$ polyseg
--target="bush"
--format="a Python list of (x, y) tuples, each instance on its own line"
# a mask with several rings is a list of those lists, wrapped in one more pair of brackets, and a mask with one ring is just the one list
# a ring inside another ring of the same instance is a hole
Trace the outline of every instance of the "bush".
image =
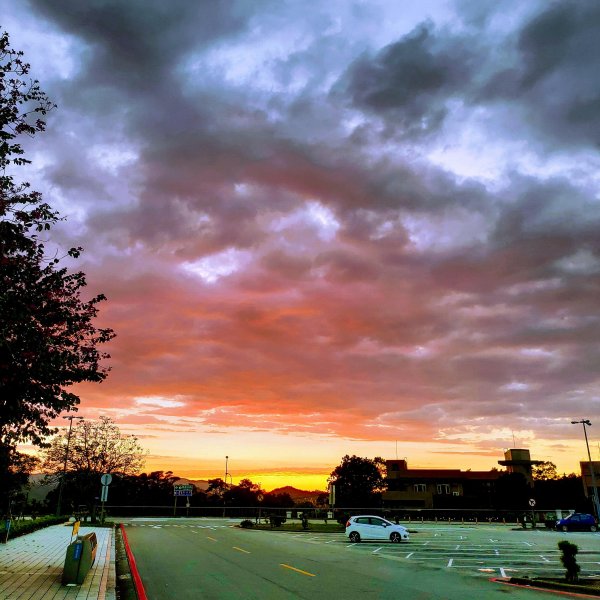
[(567, 541), (565, 540), (558, 543), (558, 548), (562, 551), (561, 561), (566, 570), (566, 582), (577, 582), (579, 573), (581, 568), (576, 561), (576, 556), (578, 552), (578, 546)]
[(269, 515), (269, 520), (271, 527), (279, 527), (284, 523), (286, 522), (286, 518), (282, 515)]
[(241, 520), (240, 527), (245, 528), (252, 528), (254, 527), (254, 523), (250, 520), (248, 519), (246, 519), (242, 521)]
[[(9, 539), (30, 533), (43, 528), (53, 525), (63, 523), (68, 519), (66, 517), (48, 516), (44, 516), (34, 519), (25, 521), (17, 520), (12, 520), (9, 533)], [(0, 531), (0, 538), (4, 541), (6, 534), (5, 522), (2, 522), (2, 528)]]

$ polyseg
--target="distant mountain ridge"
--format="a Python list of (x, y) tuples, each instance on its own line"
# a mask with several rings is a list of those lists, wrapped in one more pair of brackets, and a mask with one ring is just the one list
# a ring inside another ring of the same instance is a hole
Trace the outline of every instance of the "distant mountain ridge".
[(274, 489), (269, 493), (276, 494), (288, 494), (295, 502), (302, 501), (309, 501), (313, 502), (320, 496), (321, 496), (327, 493), (324, 491), (315, 490), (311, 491), (301, 490), (292, 486), (285, 486), (283, 487)]

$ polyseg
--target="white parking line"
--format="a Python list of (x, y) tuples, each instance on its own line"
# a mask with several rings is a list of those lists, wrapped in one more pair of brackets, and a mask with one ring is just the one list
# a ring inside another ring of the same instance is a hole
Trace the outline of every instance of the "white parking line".
[(408, 554), (405, 558), (408, 559), (415, 553), (413, 552), (412, 552)]
[(382, 547), (378, 547), (377, 549), (372, 552), (374, 554), (378, 552), (382, 549)]
[(453, 563), (453, 559), (454, 560), (452, 557), (451, 559), (449, 559), (447, 566), (447, 567), (451, 567)]
[(542, 555), (539, 556), (545, 561), (543, 562), (549, 562), (551, 561), (544, 556)]

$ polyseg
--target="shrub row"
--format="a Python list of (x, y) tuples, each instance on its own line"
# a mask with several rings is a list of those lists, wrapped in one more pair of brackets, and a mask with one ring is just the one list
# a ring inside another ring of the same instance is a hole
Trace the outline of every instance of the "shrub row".
[[(33, 532), (34, 531), (53, 525), (63, 523), (66, 521), (66, 517), (48, 516), (42, 516), (35, 519), (29, 520), (15, 520), (11, 521), (9, 535), (9, 539)], [(0, 532), (0, 538), (3, 543), (6, 536), (6, 525), (3, 520)]]

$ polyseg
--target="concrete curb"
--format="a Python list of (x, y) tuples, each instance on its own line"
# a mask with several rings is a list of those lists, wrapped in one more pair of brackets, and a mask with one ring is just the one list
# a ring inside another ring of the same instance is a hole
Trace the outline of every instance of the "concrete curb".
[(567, 594), (571, 596), (586, 598), (596, 598), (600, 597), (600, 588), (591, 588), (588, 586), (574, 584), (570, 584), (553, 581), (538, 579), (520, 578), (512, 577), (510, 578), (492, 578), (490, 581), (518, 587), (526, 587), (530, 589), (534, 589), (548, 591), (552, 591), (558, 594)]

